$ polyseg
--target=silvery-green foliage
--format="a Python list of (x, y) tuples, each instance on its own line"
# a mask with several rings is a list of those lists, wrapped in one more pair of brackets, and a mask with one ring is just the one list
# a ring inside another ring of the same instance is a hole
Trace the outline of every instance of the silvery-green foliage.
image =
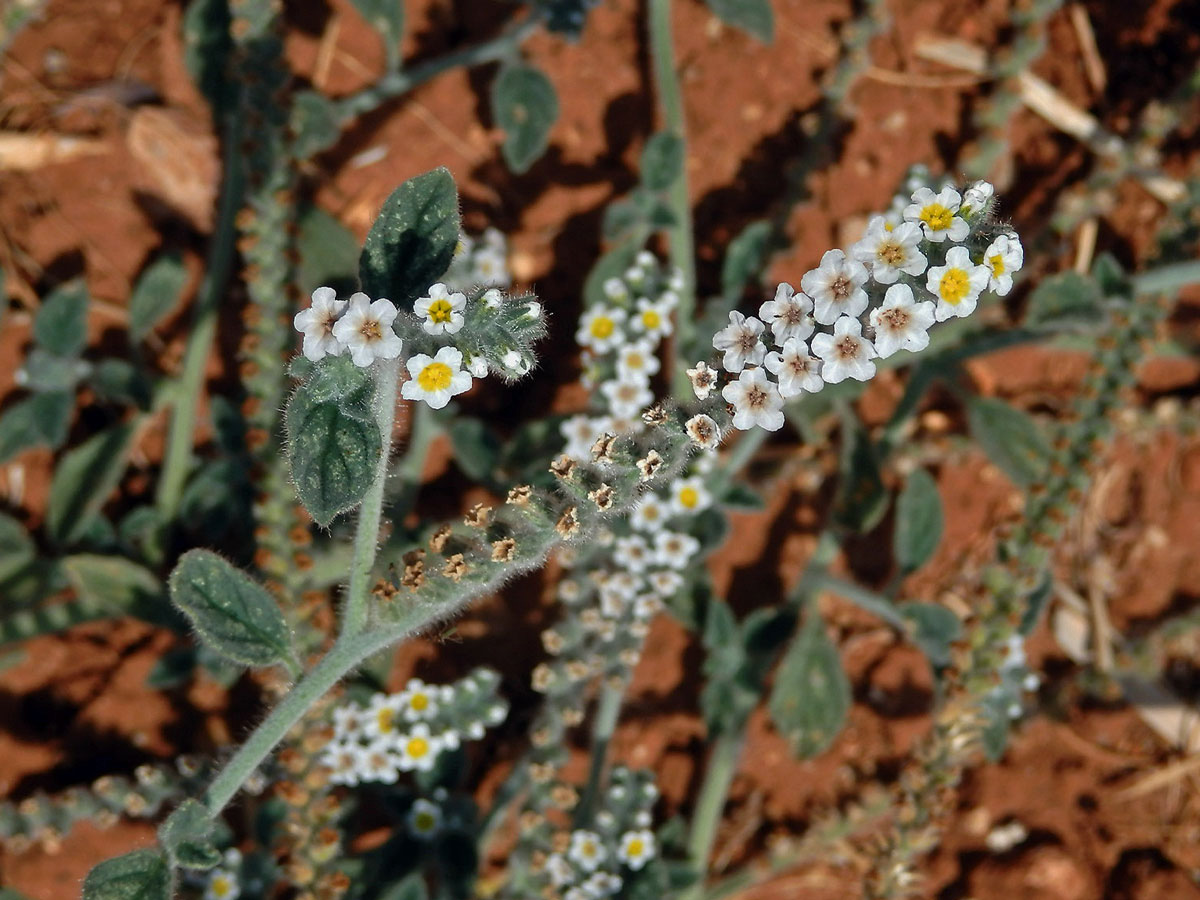
[(831, 744), (844, 724), (851, 704), (851, 685), (842, 667), (837, 648), (827, 635), (825, 624), (812, 604), (806, 612), (804, 625), (785, 655), (777, 673), (769, 704), (772, 720), (798, 757), (810, 757), (819, 754)]
[(902, 571), (906, 574), (919, 568), (932, 556), (940, 542), (944, 525), (941, 500), (935, 481), (925, 469), (915, 469), (908, 477), (897, 500), (896, 509), (896, 522), (893, 543), (893, 553)]
[(170, 865), (164, 853), (155, 849), (142, 849), (103, 862), (93, 868), (85, 879), (83, 887), (83, 900), (171, 900), (174, 881)]
[(221, 854), (212, 841), (218, 828), (201, 801), (189, 798), (184, 800), (167, 818), (158, 829), (159, 842), (166, 852), (173, 865), (180, 868), (206, 870), (214, 867), (221, 861)]
[(559, 116), (559, 105), (557, 95), (549, 78), (539, 69), (527, 63), (514, 63), (503, 67), (492, 85), (491, 104), (493, 114), (506, 136), (501, 150), (512, 172), (520, 174), (526, 172), (536, 160), (542, 156), (548, 144), (550, 131)]
[(771, 43), (774, 36), (774, 15), (770, 0), (706, 0), (711, 11), (724, 22), (745, 31), (764, 43)]

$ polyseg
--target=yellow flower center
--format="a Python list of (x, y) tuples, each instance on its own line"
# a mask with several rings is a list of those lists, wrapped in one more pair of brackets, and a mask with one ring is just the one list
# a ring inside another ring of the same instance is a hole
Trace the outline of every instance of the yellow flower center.
[(419, 693), (413, 695), (410, 699), (410, 707), (414, 710), (419, 712), (427, 709), (429, 705), (429, 697), (425, 694)]
[(999, 253), (987, 259), (990, 265), (994, 276), (998, 277), (1003, 275), (1005, 273), (1006, 269), (1003, 258)]
[(418, 376), (418, 383), (422, 389), (428, 392), (438, 391), (446, 389), (450, 386), (453, 375), (451, 368), (443, 362), (432, 362), (424, 367)]
[(437, 299), (429, 306), (428, 313), (429, 319), (435, 323), (449, 323), (451, 320), (452, 307), (449, 301), (445, 299)]
[(628, 842), (626, 850), (628, 855), (635, 858), (642, 856), (645, 850), (645, 846), (643, 840), (639, 838), (634, 838)]
[(436, 820), (432, 813), (422, 812), (415, 817), (414, 823), (415, 827), (418, 832), (428, 832), (433, 830), (436, 825)]
[(678, 497), (680, 503), (685, 507), (690, 509), (695, 507), (699, 501), (699, 492), (695, 487), (687, 486), (680, 490)]
[(951, 305), (956, 306), (966, 297), (970, 287), (968, 274), (963, 269), (953, 268), (947, 270), (943, 275), (939, 283), (939, 292), (942, 299)]
[(428, 741), (423, 738), (417, 737), (409, 739), (406, 746), (407, 752), (410, 757), (416, 758), (420, 758), (428, 754), (430, 748)]
[(597, 316), (591, 321), (589, 330), (592, 336), (598, 339), (604, 339), (611, 336), (615, 328), (615, 323), (611, 318), (604, 316)]
[(213, 878), (209, 886), (211, 893), (215, 896), (221, 898), (226, 897), (232, 892), (232, 881), (226, 876), (220, 875)]
[(890, 232), (894, 230), (894, 225), (890, 223), (885, 222), (883, 227), (886, 231)]
[(582, 855), (589, 858), (597, 855), (598, 848), (595, 842), (589, 840), (581, 844), (580, 849)]
[(645, 367), (645, 361), (640, 353), (633, 352), (626, 355), (626, 365), (632, 369), (641, 369)]
[(881, 243), (878, 248), (877, 253), (877, 257), (883, 262), (888, 265), (897, 266), (904, 261), (905, 255), (903, 247), (897, 242), (889, 240)]
[(377, 712), (377, 725), (380, 732), (385, 733), (392, 731), (394, 727), (394, 711), (389, 707), (382, 707)]
[(949, 229), (953, 216), (953, 212), (942, 204), (934, 202), (924, 207), (920, 214), (921, 221), (927, 224), (931, 230), (938, 231)]
[(648, 329), (657, 329), (661, 323), (661, 316), (655, 309), (646, 309), (641, 314), (641, 319), (644, 326)]
[(360, 333), (365, 340), (370, 341), (379, 341), (382, 337), (382, 332), (380, 324), (377, 320), (371, 319), (366, 319), (360, 327)]

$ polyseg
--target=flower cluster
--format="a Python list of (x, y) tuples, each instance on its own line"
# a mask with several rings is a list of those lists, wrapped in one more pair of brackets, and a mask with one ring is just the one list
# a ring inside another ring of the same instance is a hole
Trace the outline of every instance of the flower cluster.
[(507, 265), (507, 242), (504, 234), (494, 227), (487, 227), (481, 236), (473, 238), (464, 233), (460, 236), (451, 265), (443, 279), (452, 290), (465, 292), (478, 285), (493, 288), (509, 288), (513, 281)]
[(628, 878), (633, 877), (658, 856), (658, 843), (651, 827), (653, 806), (658, 797), (658, 790), (649, 774), (618, 767), (613, 771), (611, 783), (603, 795), (603, 807), (586, 827), (553, 834), (550, 843), (551, 852), (542, 859), (539, 874), (545, 896), (552, 894), (567, 900), (597, 900), (619, 894)]
[(506, 702), (497, 696), (498, 675), (487, 669), (479, 669), (452, 685), (429, 685), (418, 679), (411, 679), (399, 693), (374, 695), (366, 706), (350, 703), (333, 708), (333, 737), (322, 752), (321, 763), (330, 770), (330, 781), (337, 784), (354, 785), (364, 782), (396, 783), (401, 772), (431, 770), (442, 751), (458, 749), (463, 739), (481, 739), (486, 728), (503, 722), (508, 710)]
[(452, 398), (469, 390), (474, 381), (495, 373), (509, 381), (526, 375), (535, 363), (530, 347), (546, 332), (542, 306), (530, 296), (508, 297), (498, 288), (473, 287), (458, 291), (441, 282), (434, 284), (405, 311), (384, 298), (374, 300), (358, 291), (347, 300), (339, 300), (331, 287), (319, 287), (312, 294), (312, 306), (296, 314), (293, 326), (303, 334), (302, 353), (312, 362), (347, 353), (358, 367), (369, 367), (377, 360), (396, 360), (408, 349), (404, 363), (408, 376), (400, 391), (406, 400), (421, 400), (437, 410), (446, 406)]
[[(715, 334), (712, 347), (722, 353), (721, 368), (735, 377), (721, 389), (721, 396), (734, 407), (733, 426), (745, 430), (756, 426), (773, 431), (783, 426), (783, 402), (849, 379), (867, 381), (876, 374), (876, 361), (902, 350), (918, 352), (929, 346), (929, 329), (934, 323), (972, 314), (983, 290), (1006, 296), (1024, 259), (1018, 235), (993, 223), (993, 187), (980, 180), (961, 194), (953, 186), (915, 188), (901, 214), (872, 217), (862, 238), (847, 251), (827, 250), (818, 267), (803, 275), (799, 292), (786, 282), (779, 285), (774, 297), (761, 305), (758, 318), (731, 311), (728, 325)], [(717, 385), (717, 372), (703, 362), (688, 371), (698, 398), (704, 400)]]

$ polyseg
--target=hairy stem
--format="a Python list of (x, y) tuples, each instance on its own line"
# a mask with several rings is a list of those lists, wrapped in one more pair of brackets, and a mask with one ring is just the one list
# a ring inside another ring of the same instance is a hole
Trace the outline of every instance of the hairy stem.
[(186, 346), (181, 375), (176, 386), (162, 469), (156, 492), (156, 506), (165, 522), (176, 517), (192, 461), (192, 447), (200, 394), (203, 384), (205, 368), (215, 335), (219, 305), (232, 266), (236, 235), (235, 216), (241, 206), (243, 190), (243, 171), (238, 155), (241, 136), (241, 125), (238, 116), (230, 116), (226, 130), (223, 153), (223, 182), (217, 220), (209, 250), (205, 274), (194, 306), (192, 326)]
[(662, 110), (665, 130), (681, 140), (685, 147), (683, 167), (668, 190), (668, 201), (675, 223), (667, 230), (671, 262), (682, 272), (683, 282), (676, 314), (676, 332), (670, 345), (667, 371), (671, 373), (674, 397), (682, 402), (691, 398), (691, 386), (676, 361), (678, 355), (691, 353), (694, 340), (694, 318), (696, 283), (694, 255), (694, 242), (686, 163), (686, 124), (680, 83), (675, 68), (670, 14), (671, 0), (648, 0), (648, 26), (650, 49), (656, 92)]
[[(688, 841), (688, 857), (698, 872), (706, 873), (708, 864), (731, 784), (735, 774), (743, 743), (742, 734), (721, 734), (713, 746), (708, 762), (693, 816)], [(680, 900), (701, 900), (705, 891), (705, 880), (702, 876), (693, 886), (680, 895)]]
[(388, 476), (400, 365), (399, 358), (376, 361), (373, 374), (375, 382), (374, 410), (375, 420), (381, 435), (381, 452), (372, 484), (363, 499), (359, 513), (349, 585), (344, 599), (341, 634), (346, 637), (358, 634), (366, 624), (370, 580), (377, 552), (384, 491)]
[(589, 777), (580, 802), (574, 816), (576, 825), (582, 827), (588, 825), (595, 811), (595, 807), (607, 761), (607, 752), (618, 718), (624, 694), (625, 684), (615, 685), (606, 683), (601, 691), (593, 723), (591, 744)]
[(1133, 277), (1134, 296), (1173, 292), (1192, 284), (1200, 283), (1200, 261), (1192, 260), (1154, 268)]

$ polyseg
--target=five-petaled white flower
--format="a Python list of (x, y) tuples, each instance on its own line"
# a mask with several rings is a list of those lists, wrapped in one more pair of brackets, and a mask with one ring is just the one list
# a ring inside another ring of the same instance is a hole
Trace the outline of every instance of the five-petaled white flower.
[(915, 302), (911, 288), (907, 285), (897, 284), (889, 288), (880, 307), (871, 311), (870, 322), (874, 330), (874, 346), (880, 358), (889, 357), (900, 349), (916, 352), (925, 349), (929, 343), (928, 329), (935, 322), (934, 305), (931, 301)]
[(639, 298), (636, 302), (636, 309), (631, 319), (631, 327), (634, 332), (645, 334), (647, 337), (660, 339), (670, 334), (672, 330), (670, 315), (673, 304), (671, 296), (666, 295), (655, 302), (647, 298)]
[(722, 397), (736, 408), (732, 425), (741, 430), (749, 430), (757, 425), (769, 431), (779, 430), (785, 422), (782, 410), (783, 401), (776, 386), (768, 380), (762, 368), (741, 371), (738, 380), (726, 385), (722, 390)]
[(685, 423), (685, 428), (692, 441), (703, 450), (714, 450), (719, 446), (721, 438), (720, 428), (714, 419), (704, 414), (696, 414)]
[(585, 347), (589, 347), (598, 353), (605, 353), (626, 340), (620, 326), (626, 318), (625, 310), (615, 307), (595, 306), (585, 312), (580, 322), (576, 335), (577, 343)]
[(802, 291), (812, 299), (814, 306), (814, 317), (818, 323), (829, 325), (834, 323), (840, 315), (859, 316), (868, 306), (868, 297), (863, 287), (868, 277), (867, 271), (861, 262), (848, 258), (841, 249), (832, 249), (825, 253), (818, 268), (808, 271), (801, 279)]
[(796, 293), (789, 283), (779, 283), (774, 298), (763, 303), (760, 307), (759, 314), (763, 322), (771, 328), (776, 344), (781, 346), (791, 338), (807, 339), (814, 331), (812, 300), (803, 293)]
[(566, 455), (578, 460), (585, 460), (589, 458), (592, 446), (603, 433), (606, 425), (606, 420), (578, 414), (563, 421), (560, 426), (560, 431), (567, 442), (563, 450)]
[(628, 537), (620, 537), (616, 539), (616, 548), (613, 553), (613, 558), (616, 563), (631, 572), (642, 572), (653, 562), (653, 555), (650, 547), (644, 538), (639, 535), (633, 535)]
[(702, 479), (697, 476), (677, 479), (671, 486), (670, 493), (671, 508), (675, 512), (681, 514), (692, 514), (697, 513), (709, 507), (712, 502), (712, 496), (707, 490)]
[(341, 354), (344, 348), (333, 333), (334, 326), (346, 305), (346, 301), (337, 300), (335, 290), (330, 287), (318, 287), (312, 294), (312, 306), (299, 312), (294, 317), (294, 328), (303, 334), (302, 352), (305, 357), (312, 361), (318, 361), (326, 355), (336, 356)]
[(561, 888), (573, 882), (575, 875), (574, 870), (561, 854), (556, 853), (547, 857), (543, 868), (550, 879), (552, 886)]
[(812, 351), (823, 360), (821, 375), (826, 383), (835, 384), (849, 378), (865, 381), (873, 377), (876, 371), (875, 364), (871, 361), (877, 354), (869, 341), (861, 336), (861, 323), (855, 318), (844, 316), (835, 321), (833, 334), (817, 334), (812, 340)]
[(226, 868), (216, 868), (208, 872), (203, 900), (237, 900), (241, 893), (241, 887), (234, 873)]
[(440, 741), (431, 735), (428, 725), (421, 723), (413, 726), (409, 732), (400, 736), (395, 744), (399, 752), (398, 769), (402, 771), (429, 771), (433, 766), (441, 750)]
[(425, 332), (432, 335), (457, 333), (463, 326), (466, 297), (462, 292), (452, 292), (445, 284), (436, 283), (429, 288), (429, 295), (417, 299), (414, 304), (416, 314), (425, 318), (422, 327)]
[(927, 239), (939, 244), (947, 240), (958, 242), (964, 240), (969, 233), (970, 227), (964, 219), (957, 215), (961, 204), (961, 197), (958, 192), (948, 185), (936, 194), (929, 188), (921, 187), (912, 194), (912, 203), (906, 207), (904, 214), (905, 221), (921, 225)]
[(902, 273), (917, 276), (924, 272), (927, 266), (927, 258), (919, 251), (919, 245), (924, 236), (920, 226), (911, 222), (903, 222), (889, 229), (883, 216), (875, 216), (870, 221), (864, 237), (851, 248), (852, 255), (868, 267), (874, 280), (881, 284), (894, 284)]
[(978, 295), (988, 286), (992, 270), (985, 266), (974, 264), (966, 247), (957, 246), (951, 248), (947, 254), (945, 266), (930, 267), (927, 274), (927, 289), (938, 298), (935, 314), (937, 321), (944, 321), (951, 318), (968, 316), (976, 308)]
[(626, 344), (618, 349), (617, 366), (618, 375), (621, 380), (636, 381), (644, 381), (660, 370), (660, 362), (649, 340), (643, 340)]
[(394, 332), (392, 324), (399, 312), (390, 300), (380, 298), (372, 303), (366, 293), (356, 292), (351, 296), (347, 308), (332, 328), (333, 335), (342, 346), (350, 352), (353, 362), (360, 367), (368, 367), (377, 359), (393, 359), (401, 355), (402, 341)]
[(989, 287), (999, 296), (1005, 296), (1010, 292), (1013, 284), (1012, 274), (1019, 271), (1023, 265), (1023, 248), (1015, 232), (998, 235), (984, 253), (983, 263), (990, 271)]
[(428, 840), (434, 837), (440, 832), (443, 818), (441, 808), (436, 804), (423, 798), (418, 798), (412, 805), (406, 818), (406, 823), (411, 834), (421, 840)]
[(651, 493), (644, 496), (633, 509), (630, 514), (630, 524), (635, 530), (653, 533), (662, 529), (663, 525), (669, 514), (667, 507), (657, 495)]
[(785, 399), (795, 397), (804, 392), (814, 393), (822, 389), (824, 382), (820, 374), (820, 360), (810, 354), (807, 345), (803, 340), (793, 338), (784, 343), (780, 352), (772, 352), (767, 355), (764, 365), (769, 371), (777, 376), (780, 396)]
[(332, 784), (354, 785), (359, 782), (363, 761), (363, 747), (357, 742), (336, 740), (327, 744), (319, 759), (320, 764), (329, 770), (329, 779)]
[(392, 741), (388, 739), (377, 738), (363, 749), (360, 770), (361, 780), (381, 782), (391, 784), (398, 780), (400, 759), (396, 753)]
[(430, 718), (436, 714), (438, 709), (439, 691), (437, 687), (425, 684), (422, 680), (414, 678), (409, 680), (404, 689), (399, 695), (398, 704), (403, 717), (410, 722)]
[(695, 555), (699, 552), (700, 544), (698, 540), (689, 534), (663, 530), (654, 536), (656, 561), (661, 565), (680, 570), (686, 569)]
[(724, 354), (722, 364), (725, 370), (732, 373), (740, 372), (748, 365), (761, 365), (767, 349), (759, 338), (764, 329), (763, 323), (754, 317), (746, 317), (738, 311), (730, 311), (729, 316), (729, 325), (717, 332), (713, 339), (713, 347)]
[(418, 353), (405, 363), (411, 378), (402, 385), (401, 393), (404, 398), (410, 400), (423, 400), (433, 409), (443, 409), (452, 397), (470, 390), (473, 376), (461, 369), (462, 353), (456, 347), (446, 346), (439, 349), (434, 357)]
[(608, 400), (612, 413), (619, 418), (636, 416), (653, 401), (653, 395), (649, 389), (646, 381), (611, 380), (600, 385), (599, 390)]
[(980, 180), (971, 185), (965, 192), (958, 214), (965, 219), (975, 219), (988, 209), (991, 203), (994, 192), (994, 187), (990, 182)]
[(593, 832), (585, 830), (575, 830), (571, 835), (567, 858), (583, 869), (589, 872), (595, 871), (607, 857), (608, 853), (599, 835)]
[(622, 835), (617, 855), (619, 859), (635, 871), (641, 869), (651, 859), (655, 856), (656, 850), (655, 836), (649, 830), (630, 831)]

